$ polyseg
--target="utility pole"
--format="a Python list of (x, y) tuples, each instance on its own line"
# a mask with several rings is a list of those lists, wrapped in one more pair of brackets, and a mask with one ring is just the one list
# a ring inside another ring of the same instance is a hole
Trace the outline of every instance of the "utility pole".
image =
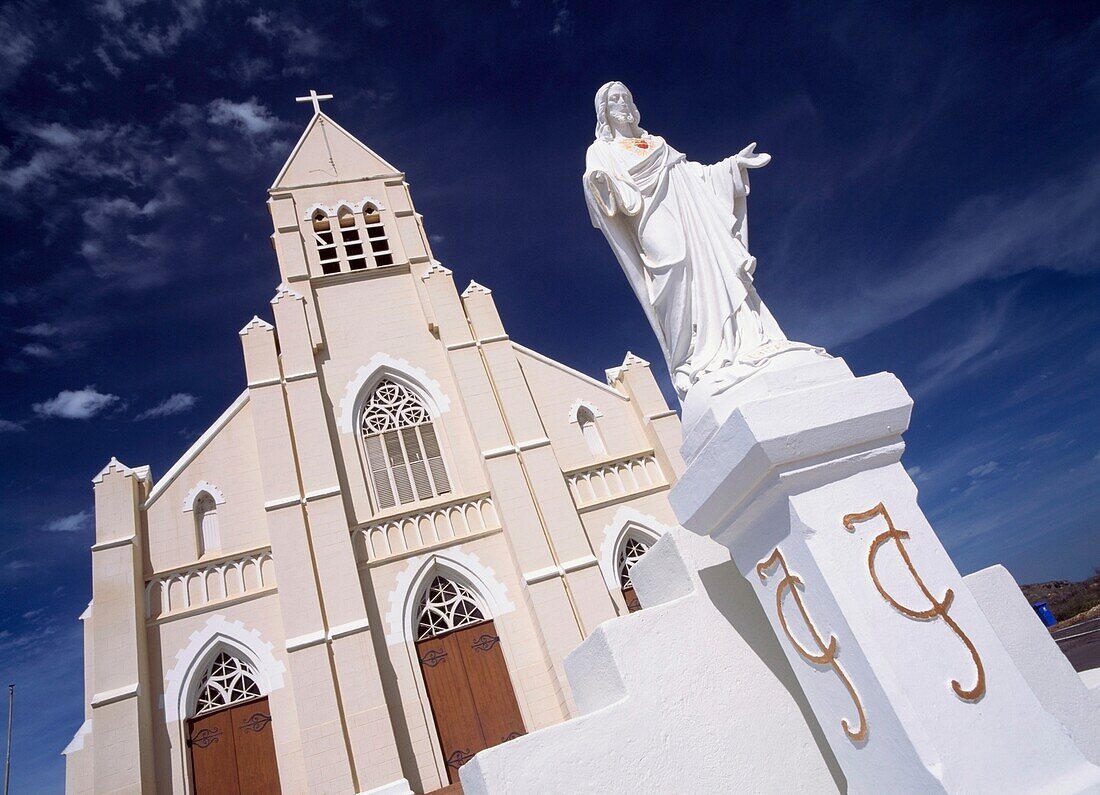
[(9, 795), (11, 757), (12, 735), (12, 726), (14, 695), (14, 684), (9, 684), (9, 705), (8, 714), (5, 769), (4, 774), (4, 795)]

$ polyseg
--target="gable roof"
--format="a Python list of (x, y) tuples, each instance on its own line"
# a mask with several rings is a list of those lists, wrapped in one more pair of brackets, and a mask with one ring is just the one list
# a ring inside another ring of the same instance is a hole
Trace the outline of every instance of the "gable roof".
[(311, 119), (269, 190), (279, 190), (333, 182), (401, 174), (398, 170), (325, 114), (318, 112)]

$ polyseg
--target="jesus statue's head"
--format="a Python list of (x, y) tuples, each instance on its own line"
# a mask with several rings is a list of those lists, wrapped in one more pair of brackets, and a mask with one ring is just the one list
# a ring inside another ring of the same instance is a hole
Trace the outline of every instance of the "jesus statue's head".
[(630, 90), (620, 81), (612, 81), (602, 86), (597, 92), (595, 98), (595, 107), (597, 119), (595, 134), (597, 140), (609, 141), (617, 137), (639, 137), (648, 133), (640, 127), (640, 113), (634, 102)]

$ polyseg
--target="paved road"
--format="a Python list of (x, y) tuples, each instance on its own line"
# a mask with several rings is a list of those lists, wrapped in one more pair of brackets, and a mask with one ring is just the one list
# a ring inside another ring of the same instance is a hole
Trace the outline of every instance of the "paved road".
[(1064, 629), (1060, 629), (1052, 633), (1054, 638), (1077, 672), (1100, 668), (1100, 619), (1094, 619)]

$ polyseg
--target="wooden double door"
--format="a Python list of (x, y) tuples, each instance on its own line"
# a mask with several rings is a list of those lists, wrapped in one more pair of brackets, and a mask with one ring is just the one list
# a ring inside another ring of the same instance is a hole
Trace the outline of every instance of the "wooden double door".
[(235, 705), (191, 719), (187, 726), (187, 743), (190, 751), (194, 795), (281, 795), (268, 699), (264, 697)]
[(500, 639), (491, 620), (417, 642), (417, 650), (450, 782), (459, 782), (459, 768), (480, 751), (526, 733), (500, 644)]

